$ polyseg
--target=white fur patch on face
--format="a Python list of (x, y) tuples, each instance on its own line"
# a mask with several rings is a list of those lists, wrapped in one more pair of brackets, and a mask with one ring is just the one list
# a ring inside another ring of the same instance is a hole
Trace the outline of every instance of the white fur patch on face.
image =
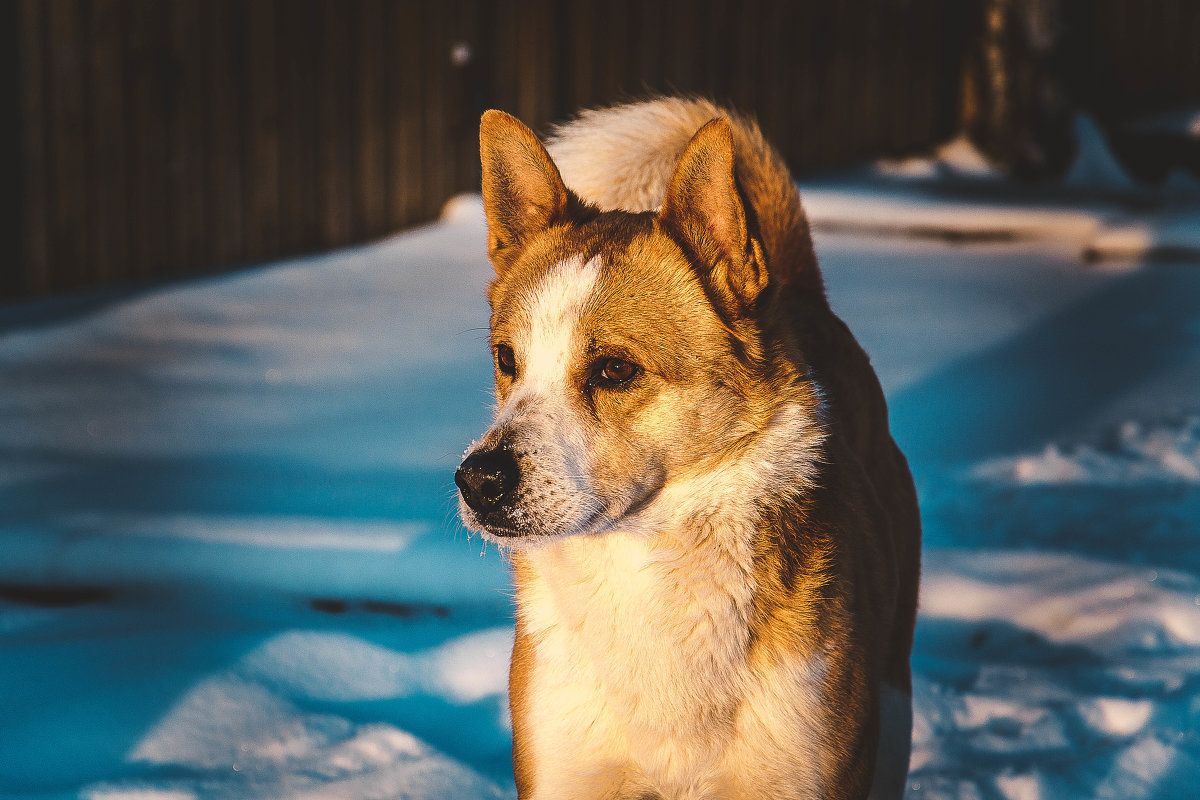
[(523, 548), (552, 537), (574, 533), (597, 516), (600, 510), (590, 483), (589, 454), (590, 444), (572, 400), (579, 393), (572, 385), (572, 376), (584, 347), (580, 323), (599, 281), (601, 268), (598, 256), (588, 261), (577, 255), (555, 264), (523, 300), (513, 345), (521, 365), (511, 393), (506, 397), (484, 442), (504, 437), (520, 458), (522, 479), (518, 500), (509, 511), (509, 520), (526, 535), (497, 540), (504, 547)]
[(599, 255), (585, 263), (580, 255), (559, 263), (549, 270), (538, 286), (529, 306), (529, 337), (524, 349), (526, 362), (522, 386), (517, 394), (534, 394), (546, 399), (562, 393), (570, 370), (572, 357), (577, 350), (578, 324), (599, 280), (600, 272)]

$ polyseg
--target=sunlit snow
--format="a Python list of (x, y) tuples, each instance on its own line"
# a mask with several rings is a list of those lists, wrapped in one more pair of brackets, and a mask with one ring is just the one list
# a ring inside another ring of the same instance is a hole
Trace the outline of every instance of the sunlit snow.
[[(439, 223), (366, 246), (34, 313), (0, 313), (0, 798), (196, 800), (207, 798), (512, 798), (506, 685), (512, 625), (510, 577), (500, 555), (458, 526), (451, 476), (465, 445), (485, 427), (491, 403), (484, 289), (490, 276), (479, 198), (456, 198)], [(914, 750), (908, 793), (915, 798), (1187, 798), (1200, 782), (1200, 320), (1200, 214), (1184, 201), (1163, 208), (1073, 195), (961, 192), (946, 174), (1001, 184), (959, 143), (926, 160), (803, 187), (832, 301), (870, 353), (888, 394), (896, 438), (909, 455), (921, 494), (927, 544), (914, 664)], [(1078, 167), (1089, 182), (1103, 178), (1103, 159)]]

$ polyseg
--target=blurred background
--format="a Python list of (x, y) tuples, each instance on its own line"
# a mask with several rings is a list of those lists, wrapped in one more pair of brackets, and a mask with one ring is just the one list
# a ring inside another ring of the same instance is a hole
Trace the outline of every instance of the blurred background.
[(1200, 102), (1200, 15), (1193, 0), (844, 0), (837, 2), (750, 0), (628, 2), (303, 0), (14, 0), (1, 10), (8, 54), (2, 93), (12, 141), (3, 185), (16, 212), (2, 227), (11, 265), (0, 272), (0, 298), (18, 298), (195, 274), (368, 240), (432, 218), (451, 195), (478, 187), (477, 119), (485, 108), (507, 109), (540, 132), (579, 109), (658, 92), (702, 94), (754, 115), (799, 175), (932, 147), (963, 130), (995, 166), (1025, 180), (1061, 177), (1073, 158), (1072, 119), (1081, 111), (1096, 121), (1118, 159), (1138, 179), (1154, 184), (1177, 166), (1200, 172), (1200, 145), (1181, 128), (1153, 124), (1158, 116)]

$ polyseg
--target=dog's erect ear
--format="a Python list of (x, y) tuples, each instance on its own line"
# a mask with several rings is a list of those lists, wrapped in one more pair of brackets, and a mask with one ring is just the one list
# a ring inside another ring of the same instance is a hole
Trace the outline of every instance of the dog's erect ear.
[(736, 185), (733, 137), (730, 125), (725, 119), (713, 119), (697, 132), (686, 148), (671, 180), (659, 216), (661, 222), (682, 238), (707, 271), (702, 277), (730, 314), (737, 316), (746, 311), (765, 287), (768, 277), (761, 245), (750, 237), (745, 209)]
[(566, 219), (569, 202), (569, 194), (556, 167), (545, 148), (532, 131), (517, 119), (501, 111), (489, 110), (482, 117), (480, 127), (480, 144), (482, 168), (482, 188), (488, 231), (488, 252), (498, 274), (503, 274), (523, 248), (530, 236)]

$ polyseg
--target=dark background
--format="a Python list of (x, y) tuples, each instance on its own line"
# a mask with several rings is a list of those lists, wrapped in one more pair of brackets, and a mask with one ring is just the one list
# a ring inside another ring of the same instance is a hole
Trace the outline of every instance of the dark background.
[(452, 194), (478, 188), (477, 119), (485, 107), (508, 109), (540, 131), (578, 109), (657, 92), (700, 92), (755, 116), (798, 173), (923, 149), (965, 130), (1004, 170), (1039, 181), (1060, 174), (1071, 156), (1070, 120), (1077, 109), (1094, 115), (1134, 172), (1150, 182), (1196, 154), (1126, 131), (1128, 120), (1200, 100), (1200, 4), (1190, 0), (667, 0), (655, 2), (275, 0), (17, 0), (0, 10), (0, 36), (7, 37), (0, 100), (16, 111), (6, 130), (14, 141), (0, 180), (14, 214), (0, 229), (0, 243), (9, 254), (0, 270), (0, 298), (11, 299), (168, 279), (365, 241), (432, 218)]

